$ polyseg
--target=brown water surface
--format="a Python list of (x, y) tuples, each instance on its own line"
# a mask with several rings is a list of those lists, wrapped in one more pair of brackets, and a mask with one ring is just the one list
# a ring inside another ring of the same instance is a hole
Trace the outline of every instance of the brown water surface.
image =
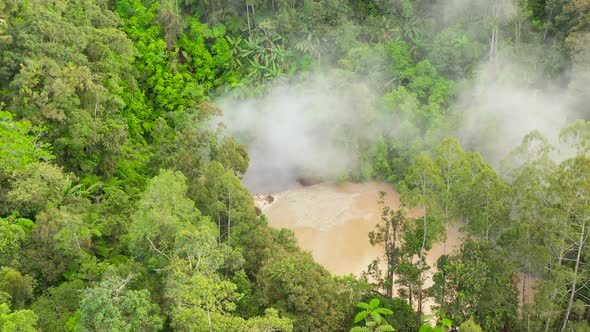
[[(375, 258), (382, 255), (380, 249), (371, 246), (368, 239), (369, 232), (374, 229), (381, 216), (381, 207), (378, 203), (378, 194), (381, 190), (387, 193), (386, 204), (393, 209), (398, 209), (400, 205), (400, 196), (389, 184), (377, 182), (353, 183), (346, 183), (340, 184), (323, 183), (307, 187), (297, 188), (275, 195), (276, 201), (264, 210), (272, 227), (279, 228), (287, 228), (292, 229), (302, 248), (311, 252), (317, 262), (321, 264), (333, 273), (338, 275), (350, 273), (360, 275)], [(431, 251), (428, 261), (436, 261), (442, 252), (443, 248), (442, 244)], [(450, 236), (459, 238), (458, 231), (452, 229)], [(456, 246), (455, 242), (446, 245), (449, 250)], [(420, 211), (412, 211), (411, 215), (420, 216)]]

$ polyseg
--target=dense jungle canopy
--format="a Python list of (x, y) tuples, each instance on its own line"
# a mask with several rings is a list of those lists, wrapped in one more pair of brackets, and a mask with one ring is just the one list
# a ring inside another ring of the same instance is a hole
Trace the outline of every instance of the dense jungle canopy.
[[(0, 331), (358, 331), (590, 331), (590, 109), (590, 0), (0, 0)], [(231, 136), (217, 120), (226, 112), (217, 101), (231, 99), (236, 104), (266, 98), (277, 84), (303, 88), (319, 76), (330, 91), (347, 91), (355, 117), (340, 123), (337, 110), (328, 110), (334, 125), (333, 144), (348, 151), (355, 160), (326, 181), (388, 181), (401, 195), (405, 210), (394, 211), (383, 204), (382, 221), (367, 239), (384, 253), (361, 277), (332, 275), (299, 247), (291, 230), (270, 228), (265, 216), (256, 214), (252, 194), (241, 183), (250, 161), (247, 138)], [(443, 240), (445, 228), (460, 220), (467, 238), (457, 253), (442, 256), (434, 268), (425, 264), (425, 256), (434, 243)], [(498, 143), (508, 137), (504, 130), (527, 126), (536, 129), (517, 139), (509, 149)], [(426, 299), (433, 303), (438, 316), (423, 320)], [(425, 273), (433, 273), (433, 286), (424, 287)], [(535, 127), (539, 119), (561, 128)], [(423, 211), (419, 218), (408, 217), (409, 208)], [(517, 121), (495, 122), (493, 114)], [(511, 102), (524, 96), (537, 103)], [(535, 291), (528, 297), (523, 293), (527, 286)], [(539, 109), (551, 108), (552, 119)]]

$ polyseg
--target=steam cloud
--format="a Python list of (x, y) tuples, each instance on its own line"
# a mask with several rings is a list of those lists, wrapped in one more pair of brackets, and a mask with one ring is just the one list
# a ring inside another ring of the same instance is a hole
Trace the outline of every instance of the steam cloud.
[[(224, 112), (221, 121), (226, 125), (228, 133), (235, 136), (248, 146), (251, 161), (249, 169), (244, 178), (244, 184), (254, 193), (266, 193), (279, 192), (296, 186), (299, 177), (322, 178), (333, 178), (357, 165), (356, 146), (350, 146), (350, 136), (360, 140), (374, 140), (387, 128), (390, 135), (403, 119), (381, 119), (388, 123), (369, 124), (371, 96), (364, 85), (337, 86), (326, 75), (322, 78), (306, 79), (295, 85), (284, 82), (276, 85), (266, 97), (241, 100), (226, 98), (217, 102)], [(583, 116), (578, 93), (582, 79), (588, 77), (588, 71), (577, 71), (575, 85), (560, 86), (555, 82), (547, 82), (542, 86), (534, 86), (516, 74), (525, 72), (521, 65), (501, 57), (492, 62), (486, 62), (481, 65), (469, 87), (462, 89), (454, 106), (459, 115), (453, 131), (447, 134), (457, 137), (466, 149), (480, 151), (487, 160), (495, 164), (521, 143), (524, 136), (534, 130), (538, 130), (554, 144), (558, 144), (558, 135), (561, 129), (574, 120)]]
[(366, 129), (361, 125), (367, 121), (363, 118), (368, 108), (368, 91), (361, 85), (339, 86), (332, 80), (326, 79), (329, 75), (322, 78), (308, 78), (297, 84), (280, 83), (271, 89), (270, 93), (262, 98), (239, 100), (226, 98), (217, 102), (224, 112), (222, 121), (226, 126), (226, 130), (246, 144), (250, 154), (250, 167), (244, 177), (244, 183), (253, 193), (264, 193), (277, 192), (291, 188), (296, 184), (299, 177), (322, 178), (333, 177), (356, 165), (355, 147), (347, 146), (349, 140), (343, 136), (363, 136)]
[[(480, 151), (488, 161), (495, 165), (522, 142), (523, 137), (532, 131), (537, 130), (549, 139), (552, 144), (559, 146), (558, 136), (561, 130), (576, 119), (589, 117), (587, 109), (588, 99), (587, 88), (590, 83), (590, 67), (579, 64), (590, 56), (590, 44), (585, 43), (577, 57), (583, 61), (574, 60), (572, 68), (561, 77), (545, 80), (530, 77), (542, 66), (548, 51), (545, 46), (533, 46), (525, 40), (521, 45), (520, 53), (510, 55), (510, 49), (505, 52), (500, 51), (492, 61), (485, 56), (471, 80), (459, 92), (454, 108), (459, 115), (456, 128), (449, 134), (458, 138), (467, 149)], [(443, 21), (450, 25), (458, 23), (462, 17), (484, 15), (490, 23), (494, 21), (496, 25), (507, 24), (514, 20), (517, 12), (517, 3), (513, 0), (452, 0), (438, 3), (438, 12), (442, 13)], [(585, 36), (589, 42), (590, 36)], [(566, 154), (570, 151), (561, 151)]]
[(515, 63), (499, 59), (495, 62), (482, 65), (472, 87), (461, 93), (456, 105), (461, 115), (461, 122), (454, 135), (459, 138), (468, 149), (480, 151), (492, 163), (498, 162), (513, 149), (520, 144), (524, 136), (534, 130), (538, 130), (554, 144), (558, 144), (559, 131), (580, 115), (576, 108), (576, 99), (570, 88), (557, 86), (556, 82), (548, 82), (543, 86), (532, 86), (523, 79), (514, 77), (514, 73), (525, 72)]

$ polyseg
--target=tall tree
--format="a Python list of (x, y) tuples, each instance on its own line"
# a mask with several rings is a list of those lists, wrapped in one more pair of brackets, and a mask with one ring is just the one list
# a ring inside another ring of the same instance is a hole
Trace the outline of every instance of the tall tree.
[(157, 269), (161, 269), (169, 264), (174, 250), (176, 237), (181, 230), (190, 228), (201, 221), (206, 222), (207, 218), (202, 216), (199, 210), (195, 208), (194, 202), (186, 197), (187, 187), (185, 178), (181, 173), (163, 169), (160, 174), (150, 181), (139, 203), (138, 209), (132, 217), (132, 224), (130, 225), (129, 242), (130, 249), (135, 256), (145, 261), (148, 266)]
[(416, 235), (421, 234), (421, 238), (417, 260), (418, 271), (418, 287), (417, 291), (418, 297), (416, 300), (417, 310), (420, 315), (423, 311), (422, 306), (424, 301), (422, 289), (425, 277), (423, 272), (425, 263), (425, 255), (427, 250), (433, 241), (439, 238), (444, 230), (440, 220), (441, 208), (438, 193), (443, 184), (441, 177), (440, 168), (437, 167), (427, 154), (420, 154), (416, 159), (410, 168), (406, 177), (404, 183), (408, 190), (401, 198), (411, 207), (420, 207), (422, 210), (421, 224), (418, 232), (407, 233)]
[(589, 278), (586, 273), (588, 264), (584, 259), (590, 232), (590, 158), (583, 154), (579, 155), (562, 163), (556, 177), (554, 190), (560, 194), (555, 199), (561, 210), (558, 217), (563, 223), (563, 230), (567, 239), (568, 247), (565, 259), (569, 261), (572, 269), (568, 279), (569, 286), (567, 291), (568, 295), (564, 315), (561, 326), (561, 332), (565, 331), (568, 325), (574, 302), (578, 298), (580, 293), (587, 290), (585, 279)]
[(300, 253), (288, 255), (277, 251), (273, 256), (260, 270), (257, 279), (260, 301), (264, 306), (272, 306), (288, 317), (293, 319), (294, 325), (294, 331), (325, 330), (333, 330), (344, 325), (344, 313), (337, 309), (344, 303), (337, 303), (341, 300), (338, 295), (338, 286), (328, 271), (314, 262), (310, 255), (306, 253)]
[(467, 240), (462, 246), (460, 252), (453, 256), (442, 255), (437, 264), (438, 271), (433, 276), (434, 284), (430, 290), (436, 301), (438, 310), (443, 310), (448, 317), (458, 324), (472, 318), (486, 330), (492, 331), (509, 330), (515, 326), (517, 307), (517, 291), (512, 282), (512, 272), (503, 253), (495, 249), (493, 243), (484, 240), (480, 241)]
[(158, 305), (151, 302), (150, 296), (150, 292), (146, 290), (135, 290), (129, 289), (129, 282), (133, 279), (133, 275), (129, 275), (125, 277), (119, 277), (115, 275), (106, 277), (103, 281), (91, 288), (84, 290), (80, 305), (78, 312), (78, 318), (75, 329), (81, 331), (113, 330), (120, 331), (158, 331), (162, 329), (164, 321), (159, 314), (159, 309)]
[(400, 258), (401, 232), (406, 221), (405, 212), (402, 208), (397, 211), (393, 210), (385, 204), (386, 192), (379, 191), (379, 204), (382, 210), (381, 217), (381, 222), (377, 225), (375, 230), (369, 232), (369, 241), (372, 246), (378, 246), (382, 247), (387, 269), (383, 278), (379, 270), (379, 258), (370, 264), (368, 273), (376, 280), (379, 280), (379, 288), (384, 289), (388, 297), (393, 298), (394, 286), (394, 275), (397, 264)]

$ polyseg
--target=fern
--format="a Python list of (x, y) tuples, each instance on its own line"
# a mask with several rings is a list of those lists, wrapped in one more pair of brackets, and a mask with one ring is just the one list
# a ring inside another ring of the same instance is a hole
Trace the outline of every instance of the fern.
[(379, 299), (372, 299), (369, 303), (361, 302), (357, 304), (357, 307), (365, 310), (358, 312), (354, 319), (354, 323), (358, 323), (364, 320), (365, 322), (365, 326), (357, 326), (352, 328), (349, 332), (362, 331), (395, 331), (395, 329), (384, 319), (382, 315), (389, 315), (394, 314), (392, 310), (386, 308), (380, 307), (380, 303)]

